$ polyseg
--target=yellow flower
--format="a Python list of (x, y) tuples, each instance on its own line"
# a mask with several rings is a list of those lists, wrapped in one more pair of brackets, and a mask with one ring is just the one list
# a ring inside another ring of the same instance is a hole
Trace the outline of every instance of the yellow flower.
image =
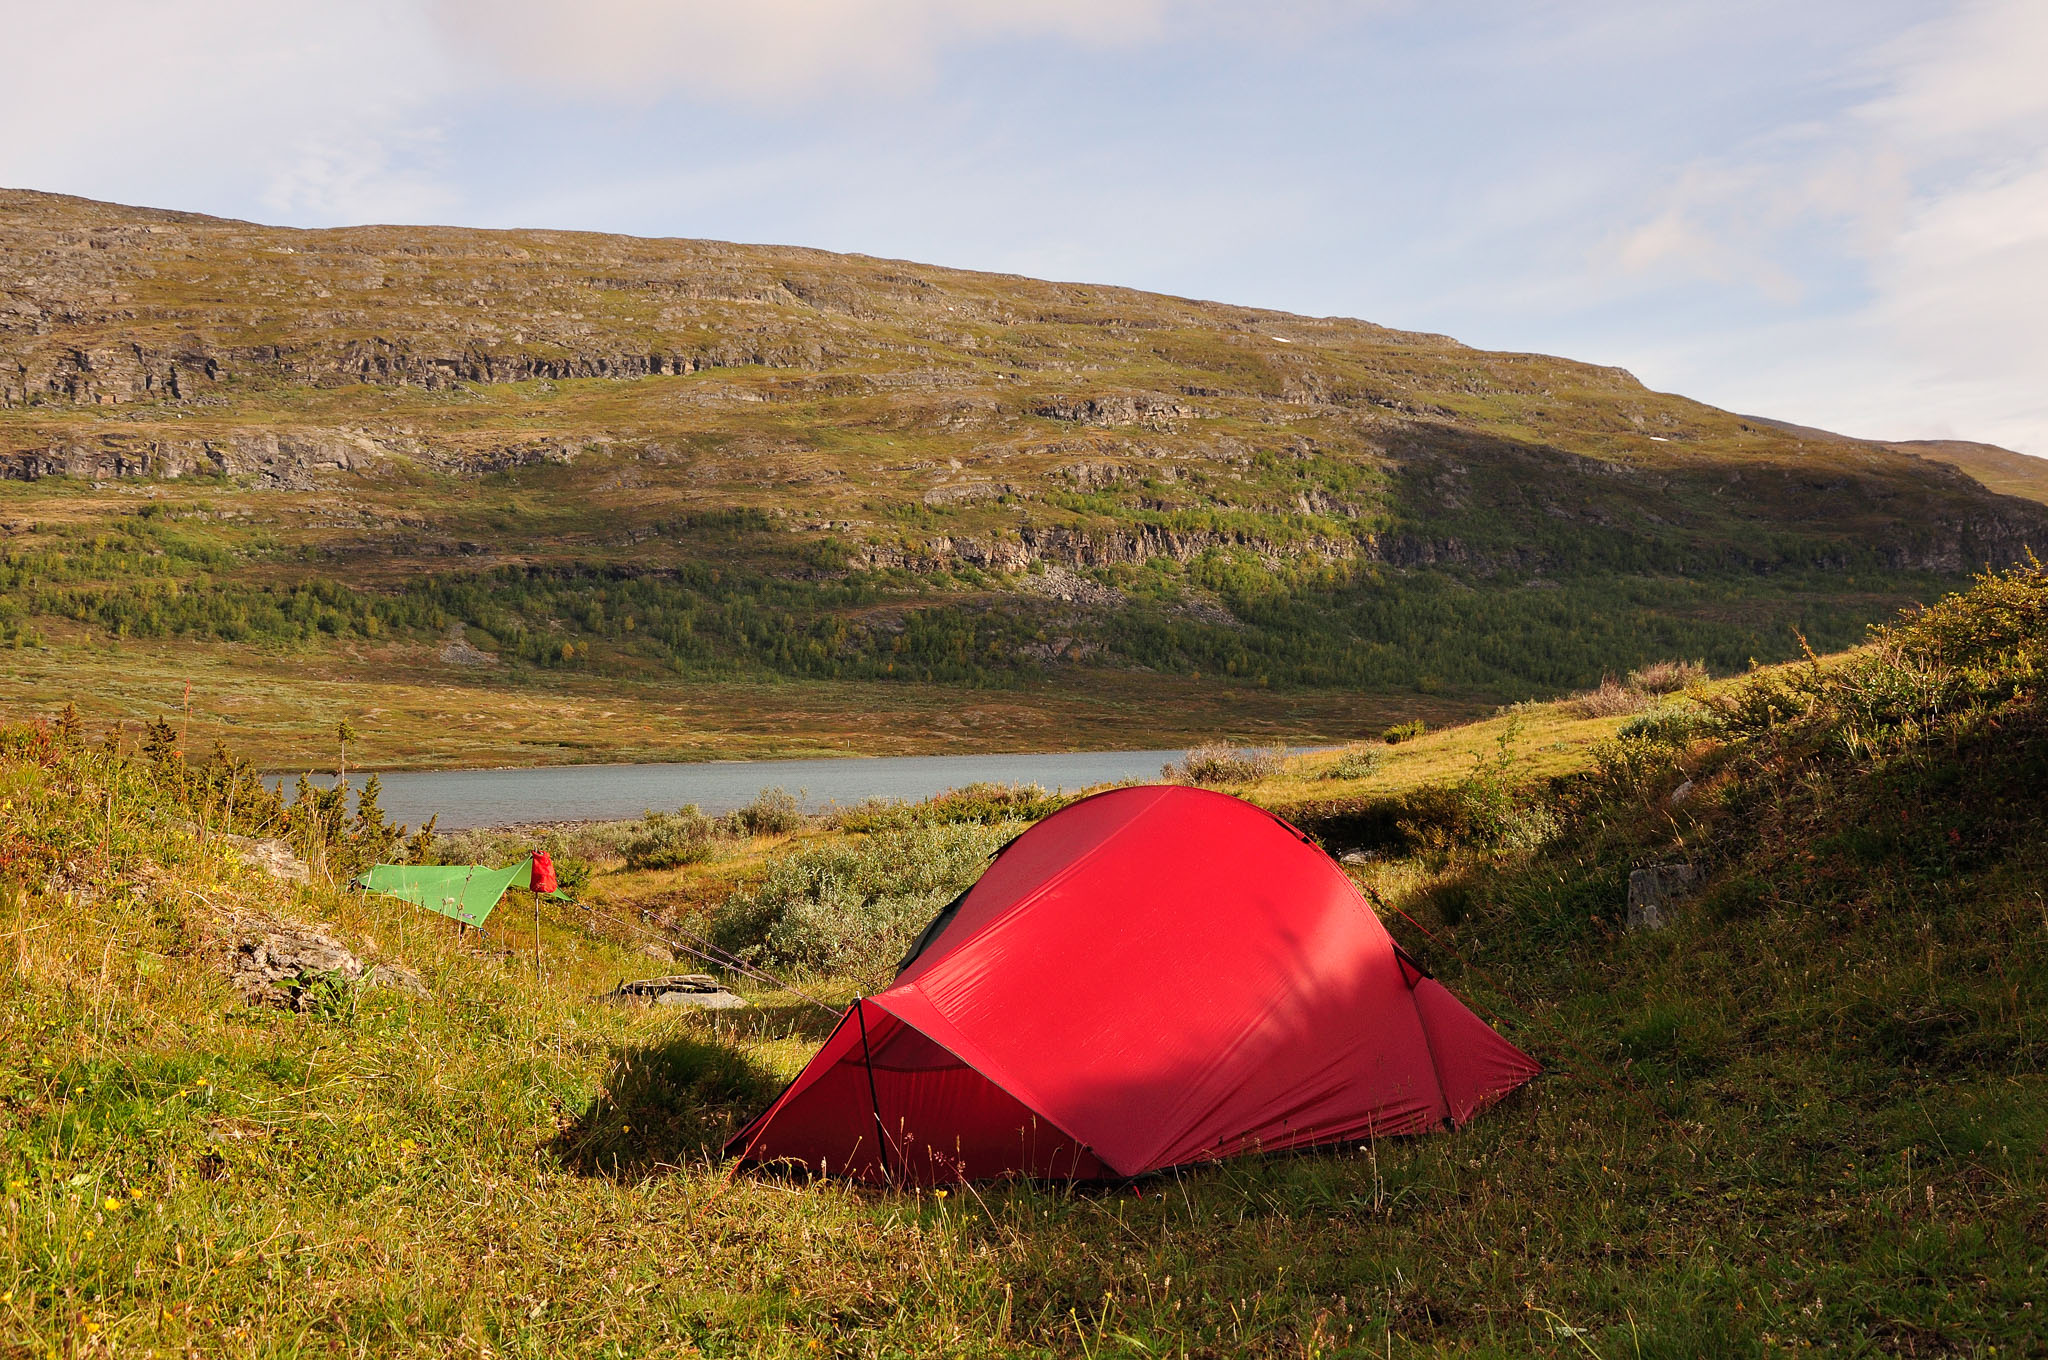
[(88, 1228), (83, 1231), (83, 1237), (87, 1240), (92, 1240), (95, 1236), (95, 1229)]
[(117, 1211), (122, 1207), (120, 1200), (110, 1196), (104, 1201), (104, 1207), (109, 1211)]
[(144, 1196), (144, 1191), (139, 1187), (131, 1187), (130, 1192), (131, 1197), (138, 1200)]
[(934, 1193), (935, 1198), (943, 1199), (948, 1196), (948, 1191), (944, 1189), (936, 1189)]

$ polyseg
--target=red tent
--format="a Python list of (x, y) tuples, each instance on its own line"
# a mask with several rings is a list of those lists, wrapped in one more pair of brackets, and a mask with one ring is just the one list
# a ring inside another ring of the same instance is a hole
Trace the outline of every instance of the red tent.
[(1082, 1179), (1123, 1176), (1242, 1153), (1429, 1130), (1465, 1119), (1534, 1076), (1539, 1067), (1411, 963), (1335, 863), (1287, 823), (1237, 798), (1181, 786), (1118, 789), (1077, 802), (1023, 833), (927, 931), (891, 987), (855, 1003), (808, 1067), (727, 1149), (753, 1162), (783, 1160), (864, 1179), (932, 1183), (1016, 1173)]

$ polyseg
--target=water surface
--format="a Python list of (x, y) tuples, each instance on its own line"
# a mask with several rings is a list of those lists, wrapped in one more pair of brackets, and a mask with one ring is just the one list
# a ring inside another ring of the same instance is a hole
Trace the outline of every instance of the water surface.
[(781, 788), (799, 796), (807, 812), (879, 797), (914, 801), (977, 781), (1036, 784), (1050, 790), (1073, 790), (1126, 779), (1157, 780), (1162, 766), (1184, 752), (1172, 750), (893, 757), (556, 766), (513, 769), (391, 772), (381, 774), (382, 805), (390, 819), (415, 827), (437, 813), (441, 830), (536, 822), (628, 819), (649, 809), (668, 810), (692, 803), (713, 814), (746, 804), (764, 789)]

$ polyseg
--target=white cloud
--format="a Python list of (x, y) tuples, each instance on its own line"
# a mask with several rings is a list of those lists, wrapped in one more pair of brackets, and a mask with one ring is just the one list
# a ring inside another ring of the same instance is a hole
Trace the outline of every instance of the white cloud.
[(602, 99), (651, 100), (676, 95), (765, 101), (925, 83), (941, 50), (959, 44), (1043, 38), (1107, 47), (1156, 37), (1164, 30), (1168, 0), (720, 0), (434, 0), (433, 9), (451, 48), (493, 73)]
[(416, 10), (399, 0), (358, 0), (343, 19), (329, 5), (293, 0), (203, 0), (174, 6), (153, 0), (106, 0), (87, 13), (61, 5), (12, 5), (5, 21), (11, 58), (0, 88), (0, 122), (13, 131), (0, 145), (0, 182), (181, 208), (240, 194), (254, 181), (260, 201), (310, 217), (409, 216), (446, 202), (407, 161), (423, 136), (431, 142), (434, 104), (451, 83), (446, 66)]
[[(1687, 166), (1665, 184), (1644, 216), (1605, 252), (1619, 271), (1672, 281), (1688, 277), (1752, 288), (1772, 304), (1792, 304), (1810, 292), (1806, 270), (1850, 265), (1861, 300), (1837, 309), (1831, 323), (1797, 328), (1806, 344), (1827, 347), (1827, 361), (1754, 343), (1724, 357), (1737, 371), (1680, 376), (1681, 386), (1717, 386), (1753, 407), (1772, 392), (1794, 402), (1784, 413), (1875, 437), (1981, 437), (2048, 454), (2048, 408), (2039, 378), (2048, 365), (2048, 130), (2048, 8), (2033, 0), (1983, 0), (1913, 29), (1869, 55), (1873, 93), (1831, 121), (1784, 129), (1730, 154)], [(1812, 374), (1813, 387), (1797, 391), (1798, 373)]]

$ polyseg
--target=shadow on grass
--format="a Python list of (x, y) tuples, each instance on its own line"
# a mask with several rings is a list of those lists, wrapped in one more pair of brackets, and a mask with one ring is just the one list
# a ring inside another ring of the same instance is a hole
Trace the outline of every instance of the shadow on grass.
[(717, 1158), (726, 1139), (769, 1102), (782, 1083), (731, 1046), (679, 1035), (656, 1043), (619, 1048), (598, 1098), (549, 1144), (549, 1150), (565, 1168), (579, 1175), (625, 1179)]
[(840, 1022), (841, 1014), (805, 1000), (756, 1004), (746, 1009), (714, 1013), (714, 1023), (720, 1032), (752, 1041), (771, 1040), (796, 1040), (822, 1045)]

